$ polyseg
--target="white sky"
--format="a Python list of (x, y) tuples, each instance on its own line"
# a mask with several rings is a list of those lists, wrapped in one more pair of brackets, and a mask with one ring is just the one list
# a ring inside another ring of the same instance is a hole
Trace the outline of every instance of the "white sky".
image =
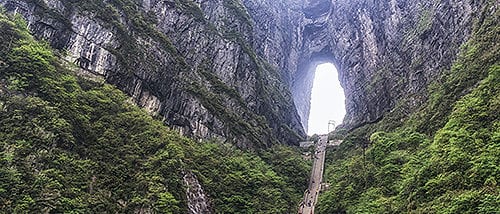
[[(335, 126), (339, 125), (343, 120), (345, 113), (345, 97), (344, 92), (340, 84), (337, 71), (334, 65), (330, 63), (317, 65), (312, 91), (311, 102), (311, 106), (308, 124), (308, 135), (319, 134), (326, 134), (328, 131), (328, 120), (335, 120)], [(334, 127), (330, 127), (331, 132)]]

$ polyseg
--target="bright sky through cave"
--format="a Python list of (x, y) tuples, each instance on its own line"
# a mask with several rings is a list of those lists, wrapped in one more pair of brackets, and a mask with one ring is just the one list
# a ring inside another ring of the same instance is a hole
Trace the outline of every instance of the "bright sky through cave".
[[(328, 133), (328, 124), (329, 120), (335, 120), (335, 125), (339, 125), (343, 120), (345, 113), (345, 97), (343, 89), (340, 84), (337, 71), (334, 65), (330, 63), (317, 65), (312, 91), (311, 100), (311, 106), (308, 124), (308, 135), (319, 134), (324, 134)], [(330, 132), (333, 128), (331, 125)]]

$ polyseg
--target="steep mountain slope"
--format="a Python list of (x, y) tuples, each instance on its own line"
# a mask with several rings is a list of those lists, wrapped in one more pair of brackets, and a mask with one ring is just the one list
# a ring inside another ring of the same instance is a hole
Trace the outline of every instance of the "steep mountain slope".
[(294, 149), (276, 146), (258, 153), (239, 150), (233, 146), (217, 142), (196, 142), (180, 135), (132, 104), (130, 98), (114, 87), (97, 78), (92, 80), (76, 76), (78, 67), (59, 61), (47, 44), (34, 40), (21, 17), (9, 17), (0, 12), (0, 133), (0, 213), (219, 213), (231, 213), (236, 210), (253, 213), (284, 213), (293, 211), (307, 185), (308, 165)]
[[(134, 98), (136, 103), (162, 118), (166, 124), (190, 136), (221, 139), (234, 143), (241, 147), (266, 147), (278, 142), (293, 144), (305, 136), (289, 92), (286, 81), (282, 81), (278, 67), (269, 63), (253, 46), (268, 38), (259, 36), (265, 32), (253, 27), (260, 21), (251, 17), (241, 2), (233, 0), (195, 2), (191, 1), (143, 1), (123, 0), (106, 2), (97, 0), (89, 1), (60, 1), (56, 0), (42, 1), (21, 1), (1, 0), (0, 4), (4, 5), (9, 11), (24, 14), (31, 29), (38, 38), (46, 39), (55, 48), (67, 54), (64, 58), (95, 75), (101, 76)], [(263, 47), (270, 58), (282, 53), (281, 49), (275, 50), (271, 47)], [(265, 19), (287, 20), (285, 14), (280, 17), (269, 17)], [(257, 2), (255, 7), (273, 9)]]
[[(25, 184), (45, 178), (39, 167), (51, 166), (55, 159), (31, 167), (38, 154), (45, 154), (47, 140), (65, 153), (79, 153), (75, 165), (96, 153), (130, 154), (126, 160), (118, 158), (91, 160), (91, 165), (108, 167), (116, 162), (124, 163), (117, 170), (125, 186), (142, 178), (143, 173), (161, 173), (146, 167), (152, 161), (172, 163), (175, 167), (155, 181), (151, 192), (142, 192), (135, 198), (127, 198), (137, 185), (106, 188), (100, 194), (112, 211), (121, 210), (157, 209), (159, 201), (174, 213), (188, 210), (183, 193), (174, 194), (183, 184), (178, 179), (184, 175), (179, 169), (192, 170), (213, 199), (215, 212), (290, 212), (301, 185), (292, 185), (299, 177), (288, 176), (307, 167), (298, 159), (291, 159), (299, 168), (280, 168), (288, 153), (296, 158), (297, 153), (279, 152), (266, 155), (266, 149), (277, 143), (294, 144), (305, 135), (314, 70), (318, 63), (332, 62), (337, 66), (346, 97), (347, 116), (335, 137), (345, 138), (343, 144), (331, 155), (327, 178), (334, 186), (322, 196), (319, 211), (326, 213), (434, 213), (493, 213), (498, 212), (500, 191), (497, 183), (499, 170), (498, 65), (500, 59), (499, 0), (388, 0), (133, 0), (87, 1), (65, 0), (0, 0), (9, 14), (22, 14), (35, 37), (47, 41), (61, 59), (81, 76), (110, 83), (131, 97), (133, 102), (144, 108), (154, 117), (178, 132), (196, 139), (215, 139), (258, 152), (243, 152), (230, 146), (199, 145), (170, 132), (146, 137), (155, 151), (130, 151), (144, 143), (139, 134), (148, 130), (127, 131), (135, 117), (150, 121), (144, 126), (163, 127), (138, 110), (124, 103), (125, 97), (112, 87), (81, 80), (76, 87), (74, 77), (55, 75), (56, 81), (45, 73), (30, 73), (54, 58), (46, 46), (25, 47), (16, 43), (17, 37), (2, 40), (2, 58), (10, 52), (21, 55), (1, 60), (4, 119), (3, 152), (4, 170), (22, 198), (2, 200), (4, 208), (13, 203), (21, 209), (28, 207), (38, 210), (56, 205), (33, 199), (32, 194), (53, 202), (51, 188), (61, 186), (50, 182), (27, 194)], [(69, 181), (57, 190), (80, 185), (55, 199), (73, 209), (72, 191), (85, 192), (92, 176), (82, 180)], [(22, 24), (5, 21), (5, 33)], [(92, 207), (95, 199), (90, 192), (83, 205)], [(83, 89), (84, 99), (67, 91), (79, 91)], [(167, 145), (177, 145), (182, 151), (169, 151)], [(33, 146), (36, 152), (26, 153), (23, 146)], [(124, 142), (132, 148), (113, 150)], [(104, 108), (105, 114), (92, 114), (95, 109)], [(106, 136), (116, 136), (121, 140), (107, 141)], [(79, 142), (67, 149), (64, 142)], [(166, 158), (154, 152), (167, 150)], [(72, 101), (84, 109), (74, 110)], [(23, 64), (23, 57), (36, 60)], [(123, 190), (117, 197), (109, 192)], [(140, 177), (130, 178), (127, 170)], [(158, 145), (164, 138), (173, 140)], [(83, 117), (73, 115), (82, 110)], [(161, 183), (172, 177), (172, 183)], [(66, 99), (74, 99), (65, 107)], [(90, 119), (92, 129), (86, 130)], [(92, 168), (82, 170), (90, 174)], [(111, 117), (116, 112), (125, 114)], [(85, 131), (74, 134), (71, 130)], [(28, 33), (24, 28), (20, 36)], [(110, 146), (102, 148), (100, 142)], [(276, 207), (269, 203), (275, 199)], [(40, 118), (38, 108), (43, 110)]]
[(340, 148), (331, 152), (330, 165), (327, 170), (326, 180), (334, 185), (321, 198), (319, 209), (322, 213), (494, 213), (500, 212), (500, 188), (497, 184), (500, 174), (500, 141), (499, 137), (500, 131), (500, 86), (500, 32), (498, 4), (493, 1), (482, 1), (481, 10), (473, 20), (470, 38), (458, 49), (459, 53), (451, 66), (438, 73), (426, 90), (429, 99), (423, 101), (423, 105), (412, 113), (403, 104), (390, 112), (379, 122), (364, 126), (348, 134)]

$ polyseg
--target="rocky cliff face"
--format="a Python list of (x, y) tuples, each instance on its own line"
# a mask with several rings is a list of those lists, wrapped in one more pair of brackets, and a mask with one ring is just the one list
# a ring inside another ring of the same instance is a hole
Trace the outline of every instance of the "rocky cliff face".
[(396, 107), (401, 107), (404, 114), (408, 114), (416, 109), (427, 99), (426, 94), (427, 85), (444, 69), (448, 69), (458, 53), (460, 47), (469, 37), (474, 18), (480, 17), (481, 1), (453, 0), (429, 1), (417, 1), (395, 0), (386, 1), (368, 0), (350, 1), (340, 0), (312, 0), (306, 2), (304, 10), (304, 20), (301, 24), (301, 37), (300, 55), (293, 85), (293, 92), (297, 106), (304, 108), (301, 114), (302, 118), (307, 118), (313, 72), (317, 64), (325, 62), (333, 62), (339, 70), (339, 78), (345, 91), (347, 112), (343, 126), (347, 130), (377, 121)]
[[(209, 1), (138, 1), (124, 0), (108, 2), (104, 1), (62, 1), (56, 0), (34, 1), (21, 1), (1, 0), (1, 4), (9, 11), (22, 14), (26, 19), (31, 30), (40, 38), (45, 39), (55, 48), (61, 50), (63, 57), (68, 61), (95, 75), (102, 77), (130, 95), (136, 103), (164, 120), (169, 126), (179, 129), (181, 133), (202, 138), (216, 138), (232, 142), (241, 147), (265, 147), (274, 142), (295, 143), (305, 136), (288, 89), (287, 82), (282, 79), (284, 49), (290, 41), (286, 31), (281, 33), (283, 22), (288, 22), (289, 13), (277, 12), (286, 6), (281, 3), (270, 3), (255, 1), (246, 1), (249, 10), (239, 1), (231, 0)], [(280, 32), (270, 37), (273, 32)]]
[(426, 98), (425, 91), (429, 83), (443, 69), (449, 67), (461, 44), (467, 41), (473, 21), (481, 7), (481, 1), (457, 0), (423, 1), (391, 0), (387, 1), (369, 0), (286, 0), (276, 1), (254, 0), (168, 1), (150, 0), (84, 1), (36, 0), (0, 0), (1, 4), (9, 11), (22, 14), (34, 33), (61, 51), (64, 58), (91, 73), (102, 77), (130, 95), (135, 102), (183, 133), (203, 138), (217, 138), (233, 142), (242, 147), (264, 147), (274, 142), (296, 143), (303, 136), (308, 118), (314, 69), (319, 63), (332, 62), (338, 67), (340, 80), (345, 92), (347, 113), (343, 127), (350, 129), (379, 120), (387, 112), (399, 106), (410, 112), (418, 107)]

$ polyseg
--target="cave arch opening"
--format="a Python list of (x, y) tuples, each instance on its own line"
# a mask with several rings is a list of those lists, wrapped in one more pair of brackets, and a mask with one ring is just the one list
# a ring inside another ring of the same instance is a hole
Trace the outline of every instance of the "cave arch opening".
[(319, 134), (326, 134), (330, 131), (334, 130), (335, 126), (341, 124), (346, 113), (345, 104), (345, 96), (343, 88), (341, 85), (338, 72), (334, 64), (328, 62), (319, 64), (315, 67), (314, 74), (314, 78), (311, 93), (310, 108), (308, 120), (307, 131), (308, 135)]

